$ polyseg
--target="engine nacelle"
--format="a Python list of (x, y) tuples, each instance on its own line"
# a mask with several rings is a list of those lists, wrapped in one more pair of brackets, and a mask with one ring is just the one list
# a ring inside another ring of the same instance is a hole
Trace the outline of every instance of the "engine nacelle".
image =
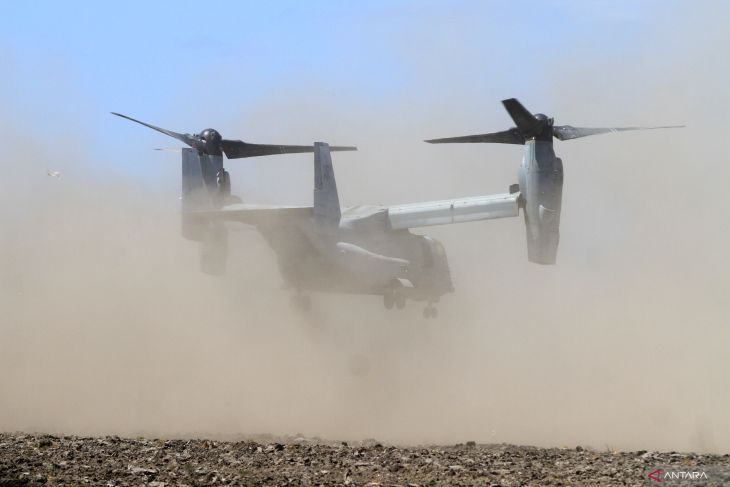
[(556, 157), (552, 158), (543, 157), (535, 164), (530, 166), (523, 175), (522, 195), (524, 207), (524, 215), (528, 255), (528, 261), (535, 263), (549, 265), (556, 264), (557, 251), (559, 242), (559, 231), (562, 200), (563, 172), (562, 160)]
[(182, 213), (181, 232), (184, 238), (201, 242), (208, 238), (209, 222), (194, 213), (199, 210), (207, 210), (220, 207), (241, 200), (231, 195), (231, 186), (230, 175), (223, 167), (223, 157), (199, 153), (196, 149), (186, 148), (182, 151), (182, 189), (181, 193)]

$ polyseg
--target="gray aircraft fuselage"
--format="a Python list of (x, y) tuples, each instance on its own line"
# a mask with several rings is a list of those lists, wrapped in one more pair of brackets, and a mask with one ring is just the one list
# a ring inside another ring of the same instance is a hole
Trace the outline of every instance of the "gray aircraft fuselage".
[(437, 302), (442, 295), (453, 291), (447, 258), (442, 244), (434, 239), (404, 230), (391, 230), (388, 226), (385, 209), (377, 207), (354, 207), (345, 210), (339, 223), (333, 224), (319, 220), (315, 217), (305, 217), (293, 222), (300, 236), (297, 240), (281, 239), (278, 228), (258, 227), (263, 236), (277, 252), (279, 267), (282, 275), (292, 288), (337, 293), (385, 295), (394, 292), (414, 300)]
[(441, 296), (454, 291), (444, 246), (435, 239), (412, 233), (407, 229), (395, 228), (388, 217), (388, 207), (372, 206), (340, 207), (329, 145), (316, 143), (315, 148), (315, 171), (314, 204), (310, 207), (263, 207), (256, 205), (230, 204), (230, 183), (224, 175), (222, 156), (201, 154), (194, 149), (183, 149), (182, 178), (182, 233), (187, 238), (203, 242), (201, 267), (206, 273), (217, 274), (224, 272), (227, 255), (227, 230), (223, 221), (237, 221), (255, 226), (276, 254), (280, 272), (288, 286), (298, 292), (307, 290), (334, 293), (384, 295), (387, 308), (395, 304), (402, 307), (406, 299), (436, 303)]

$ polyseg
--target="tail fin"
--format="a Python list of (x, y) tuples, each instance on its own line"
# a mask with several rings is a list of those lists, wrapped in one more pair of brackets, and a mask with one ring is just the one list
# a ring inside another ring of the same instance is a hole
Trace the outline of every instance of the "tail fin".
[(314, 144), (314, 213), (315, 217), (334, 223), (339, 223), (341, 216), (341, 212), (339, 200), (329, 147), (328, 143), (316, 142)]

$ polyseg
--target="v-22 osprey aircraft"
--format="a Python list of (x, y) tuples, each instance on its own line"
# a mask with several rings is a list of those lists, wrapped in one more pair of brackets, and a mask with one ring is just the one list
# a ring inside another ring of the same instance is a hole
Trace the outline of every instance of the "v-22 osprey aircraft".
[[(331, 155), (332, 151), (357, 150), (316, 141), (313, 146), (265, 145), (225, 139), (214, 129), (206, 129), (199, 134), (181, 134), (157, 127), (118, 113), (114, 114), (141, 124), (182, 141), (190, 147), (182, 149), (182, 233), (184, 237), (201, 243), (201, 270), (209, 274), (222, 274), (225, 270), (228, 252), (228, 222), (237, 222), (254, 226), (276, 253), (281, 274), (292, 291), (292, 302), (303, 309), (312, 307), (308, 291), (376, 295), (382, 296), (385, 309), (404, 308), (407, 299), (426, 302), (423, 312), (425, 318), (437, 317), (436, 304), (443, 295), (454, 291), (446, 253), (442, 244), (431, 237), (412, 233), (413, 228), (519, 216), (520, 207), (524, 210), (529, 261), (541, 264), (554, 264), (556, 259), (563, 179), (562, 161), (556, 157), (552, 145), (552, 136), (562, 140), (609, 132), (669, 127), (579, 128), (569, 126), (553, 126), (553, 119), (541, 114), (533, 115), (514, 98), (502, 102), (517, 126), (504, 132), (426, 141), (432, 143), (482, 142), (518, 144), (526, 146), (517, 184), (512, 184), (508, 193), (388, 206), (356, 206), (342, 209), (339, 201)], [(289, 206), (246, 204), (231, 194), (230, 178), (223, 165), (223, 153), (228, 159), (314, 151), (314, 186), (312, 206)]]
[[(445, 249), (440, 242), (427, 236), (411, 233), (411, 228), (488, 219), (517, 216), (519, 194), (503, 194), (390, 206), (359, 206), (344, 208), (340, 205), (331, 155), (332, 151), (354, 150), (354, 147), (330, 147), (327, 143), (317, 142), (312, 146), (261, 145), (223, 139), (217, 131), (208, 128), (199, 134), (180, 134), (114, 113), (175, 138), (191, 146), (182, 150), (182, 236), (201, 243), (201, 270), (209, 274), (222, 274), (225, 270), (228, 252), (228, 222), (237, 222), (254, 226), (275, 252), (281, 274), (292, 291), (292, 302), (303, 309), (311, 308), (311, 299), (306, 291), (376, 295), (382, 296), (385, 309), (404, 309), (407, 299), (426, 303), (422, 314), (428, 318), (437, 316), (436, 304), (443, 295), (454, 291)], [(314, 151), (314, 185), (312, 206), (286, 206), (247, 204), (231, 194), (230, 178), (223, 165), (223, 153), (232, 158)]]

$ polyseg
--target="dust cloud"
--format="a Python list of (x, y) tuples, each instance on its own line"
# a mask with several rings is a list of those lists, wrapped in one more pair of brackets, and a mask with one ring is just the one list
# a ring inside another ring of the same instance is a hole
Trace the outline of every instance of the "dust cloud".
[[(167, 183), (149, 184), (120, 173), (107, 178), (83, 152), (80, 134), (69, 133), (41, 145), (3, 119), (2, 133), (19, 143), (5, 151), (0, 189), (0, 430), (96, 434), (236, 437), (253, 433), (300, 434), (340, 439), (374, 438), (396, 443), (501, 442), (555, 446), (583, 444), (597, 448), (730, 451), (730, 390), (728, 386), (730, 197), (723, 186), (730, 176), (722, 142), (727, 128), (729, 61), (705, 46), (729, 44), (727, 30), (704, 14), (686, 12), (685, 24), (659, 21), (640, 51), (621, 59), (586, 57), (579, 47), (536, 75), (545, 82), (529, 89), (510, 72), (484, 89), (446, 75), (467, 69), (478, 48), (437, 67), (394, 33), (394, 43), (419, 89), (385, 104), (360, 91), (343, 104), (347, 91), (306, 81), (265, 98), (220, 130), (226, 135), (260, 141), (321, 140), (361, 146), (359, 152), (334, 157), (343, 205), (388, 203), (502, 192), (515, 180), (521, 150), (511, 146), (432, 147), (419, 139), (501, 130), (511, 125), (498, 100), (515, 95), (530, 109), (556, 116), (556, 123), (589, 126), (688, 123), (687, 129), (603, 136), (555, 144), (566, 168), (561, 245), (557, 267), (527, 264), (522, 220), (516, 219), (424, 229), (447, 247), (457, 292), (442, 299), (439, 320), (423, 320), (419, 304), (388, 313), (376, 297), (314, 295), (314, 309), (306, 315), (291, 309), (273, 254), (252, 228), (233, 231), (228, 275), (214, 279), (198, 272), (198, 246), (179, 237), (178, 165), (164, 169)], [(311, 156), (285, 156), (280, 159), (229, 164), (235, 191), (249, 201), (311, 203)], [(48, 168), (61, 170), (61, 179), (45, 176)], [(438, 97), (440, 85), (453, 90)]]

